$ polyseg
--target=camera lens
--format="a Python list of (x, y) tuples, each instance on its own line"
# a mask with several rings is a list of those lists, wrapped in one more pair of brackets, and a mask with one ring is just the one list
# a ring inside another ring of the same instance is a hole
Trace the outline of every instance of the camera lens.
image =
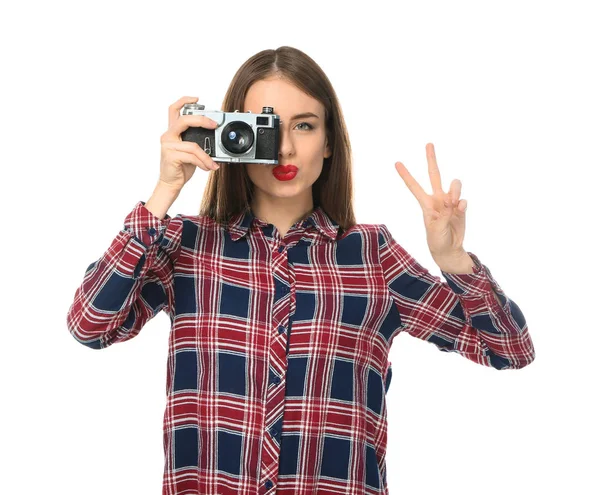
[(254, 134), (250, 125), (242, 121), (234, 121), (225, 126), (221, 135), (221, 141), (226, 150), (235, 154), (243, 154), (250, 150), (254, 141)]

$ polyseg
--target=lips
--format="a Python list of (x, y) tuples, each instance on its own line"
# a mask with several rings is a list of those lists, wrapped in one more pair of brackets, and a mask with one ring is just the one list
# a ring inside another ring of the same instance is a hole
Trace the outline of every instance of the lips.
[(283, 165), (278, 165), (272, 170), (273, 174), (285, 174), (291, 172), (297, 172), (298, 168), (295, 166), (291, 164), (287, 164)]

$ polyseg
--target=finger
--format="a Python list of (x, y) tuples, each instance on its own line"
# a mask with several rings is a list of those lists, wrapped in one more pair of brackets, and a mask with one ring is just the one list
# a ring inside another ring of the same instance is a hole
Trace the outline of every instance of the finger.
[(186, 115), (184, 116), (180, 116), (173, 124), (163, 135), (165, 140), (170, 141), (180, 140), (181, 133), (190, 127), (203, 127), (209, 129), (214, 129), (218, 126), (217, 122), (203, 115)]
[(207, 168), (215, 170), (219, 169), (220, 167), (198, 144), (194, 142), (182, 141), (177, 141), (167, 144), (172, 149), (187, 152), (197, 157)]
[(405, 183), (408, 188), (412, 193), (423, 208), (425, 206), (424, 201), (427, 195), (420, 185), (418, 183), (412, 176), (406, 168), (401, 162), (396, 162), (395, 165), (397, 171)]
[(461, 181), (457, 179), (454, 179), (451, 184), (449, 193), (451, 201), (454, 206), (458, 205), (461, 193), (462, 185)]
[(445, 211), (453, 210), (452, 211), (456, 210), (460, 213), (464, 213), (466, 209), (467, 205), (467, 200), (463, 199), (462, 199), (455, 205), (451, 206), (450, 202), (446, 200), (444, 201)]
[(179, 162), (184, 165), (189, 164), (193, 165), (206, 171), (213, 170), (208, 167), (205, 163), (198, 159), (196, 155), (182, 151), (178, 151), (172, 150), (171, 153), (171, 157), (174, 161), (175, 159)]
[(433, 191), (434, 195), (437, 193), (443, 193), (442, 186), (441, 175), (437, 164), (434, 147), (432, 143), (427, 143), (426, 148), (426, 154), (428, 165), (428, 170)]
[(171, 105), (169, 106), (168, 113), (168, 127), (170, 128), (173, 124), (180, 116), (180, 112), (183, 107), (186, 103), (195, 103), (198, 101), (198, 97), (184, 96)]
[(194, 156), (199, 162), (204, 165), (200, 168), (217, 170), (219, 167), (206, 152), (203, 151), (197, 143), (184, 141), (173, 141), (165, 144), (166, 148), (180, 152), (184, 152)]

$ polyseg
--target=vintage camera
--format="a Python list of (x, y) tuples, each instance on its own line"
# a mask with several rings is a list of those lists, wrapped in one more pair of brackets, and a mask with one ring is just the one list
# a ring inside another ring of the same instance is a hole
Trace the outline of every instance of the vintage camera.
[(214, 130), (201, 127), (190, 127), (181, 133), (181, 140), (195, 142), (216, 162), (278, 164), (280, 117), (273, 113), (273, 107), (263, 107), (261, 115), (249, 112), (241, 113), (237, 110), (233, 112), (212, 111), (204, 110), (204, 104), (184, 104), (181, 115), (204, 115), (220, 124)]

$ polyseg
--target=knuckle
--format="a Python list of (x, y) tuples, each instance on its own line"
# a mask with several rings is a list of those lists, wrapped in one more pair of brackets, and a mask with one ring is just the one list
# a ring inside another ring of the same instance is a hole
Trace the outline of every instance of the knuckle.
[(172, 141), (172, 137), (170, 133), (168, 131), (164, 133), (163, 133), (160, 138), (160, 143), (164, 145)]

